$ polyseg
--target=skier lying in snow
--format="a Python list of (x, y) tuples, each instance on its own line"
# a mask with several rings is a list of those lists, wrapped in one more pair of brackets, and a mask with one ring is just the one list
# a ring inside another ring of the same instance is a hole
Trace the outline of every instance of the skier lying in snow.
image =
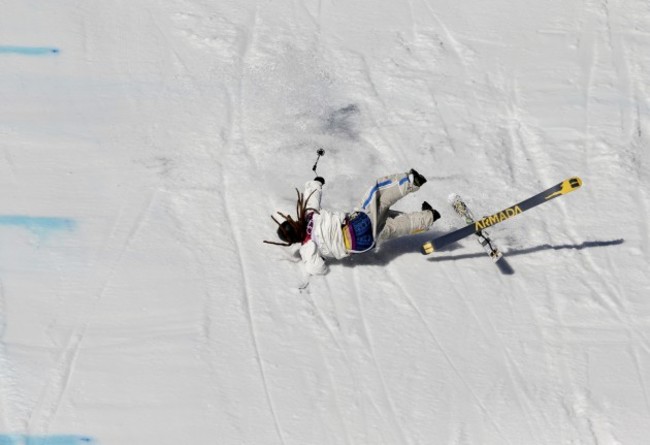
[(302, 244), (299, 251), (307, 273), (314, 275), (326, 274), (327, 270), (324, 258), (340, 259), (350, 255), (367, 252), (374, 248), (377, 242), (425, 231), (441, 216), (426, 200), (422, 204), (422, 211), (407, 213), (390, 212), (390, 207), (407, 194), (417, 190), (428, 180), (412, 168), (408, 173), (396, 174), (380, 178), (376, 182), (366, 193), (358, 209), (350, 213), (345, 213), (325, 210), (320, 207), (322, 188), (326, 180), (319, 176), (305, 184), (304, 194), (298, 192), (297, 213), (297, 221), (288, 215), (277, 212), (286, 220), (281, 223), (273, 217), (278, 226), (277, 234), (283, 243), (264, 241), (270, 244), (289, 246), (298, 242)]

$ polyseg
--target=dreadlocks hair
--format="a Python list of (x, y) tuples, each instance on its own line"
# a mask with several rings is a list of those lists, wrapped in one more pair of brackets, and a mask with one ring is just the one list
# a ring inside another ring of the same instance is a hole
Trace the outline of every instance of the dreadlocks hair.
[(296, 213), (295, 221), (292, 216), (278, 212), (276, 213), (285, 220), (281, 224), (272, 214), (271, 218), (278, 226), (277, 234), (284, 243), (264, 240), (264, 243), (281, 246), (290, 246), (295, 243), (300, 242), (307, 236), (307, 228), (309, 213), (312, 212), (319, 214), (319, 211), (311, 207), (307, 207), (307, 203), (315, 191), (312, 191), (305, 199), (303, 194), (296, 189), (297, 196)]

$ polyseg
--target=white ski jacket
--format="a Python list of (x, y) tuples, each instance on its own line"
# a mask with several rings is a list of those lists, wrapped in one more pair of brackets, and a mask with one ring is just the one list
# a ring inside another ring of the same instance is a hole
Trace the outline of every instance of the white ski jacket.
[(321, 209), (322, 183), (312, 180), (305, 184), (304, 196), (307, 200), (307, 208), (313, 208), (319, 212), (313, 212), (311, 221), (308, 227), (308, 237), (301, 246), (299, 252), (306, 270), (310, 275), (322, 275), (327, 273), (328, 269), (323, 257), (340, 259), (351, 255), (346, 249), (343, 236), (342, 227), (346, 220), (346, 214), (342, 212), (334, 212)]

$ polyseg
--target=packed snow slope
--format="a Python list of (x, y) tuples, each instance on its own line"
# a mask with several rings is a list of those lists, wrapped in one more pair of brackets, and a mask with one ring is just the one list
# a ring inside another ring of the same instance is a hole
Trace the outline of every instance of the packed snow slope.
[[(650, 6), (646, 0), (604, 1), (276, 0), (62, 1), (4, 0), (0, 4), (0, 443), (139, 445), (218, 444), (646, 444), (650, 435)], [(326, 180), (323, 205), (334, 210), (351, 211), (376, 177), (417, 168), (430, 182), (395, 206), (400, 211), (418, 210), (425, 198), (443, 214), (429, 233), (387, 243), (373, 253), (332, 263), (326, 277), (304, 277), (294, 250), (261, 243), (276, 233), (270, 214), (295, 209), (295, 190), (311, 178), (318, 146), (327, 150), (317, 169)], [(500, 210), (574, 175), (584, 179), (583, 188), (494, 227), (491, 235), (505, 253), (505, 263), (497, 268), (472, 238), (428, 257), (418, 253), (421, 243), (462, 225), (446, 202), (450, 193), (460, 193), (479, 216)]]

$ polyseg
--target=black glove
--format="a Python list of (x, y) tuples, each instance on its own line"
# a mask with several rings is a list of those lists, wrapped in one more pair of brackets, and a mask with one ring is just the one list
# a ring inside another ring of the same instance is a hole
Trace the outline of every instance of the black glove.
[(322, 186), (323, 185), (325, 184), (325, 179), (323, 177), (319, 176), (318, 176), (314, 178), (314, 181), (320, 182)]

